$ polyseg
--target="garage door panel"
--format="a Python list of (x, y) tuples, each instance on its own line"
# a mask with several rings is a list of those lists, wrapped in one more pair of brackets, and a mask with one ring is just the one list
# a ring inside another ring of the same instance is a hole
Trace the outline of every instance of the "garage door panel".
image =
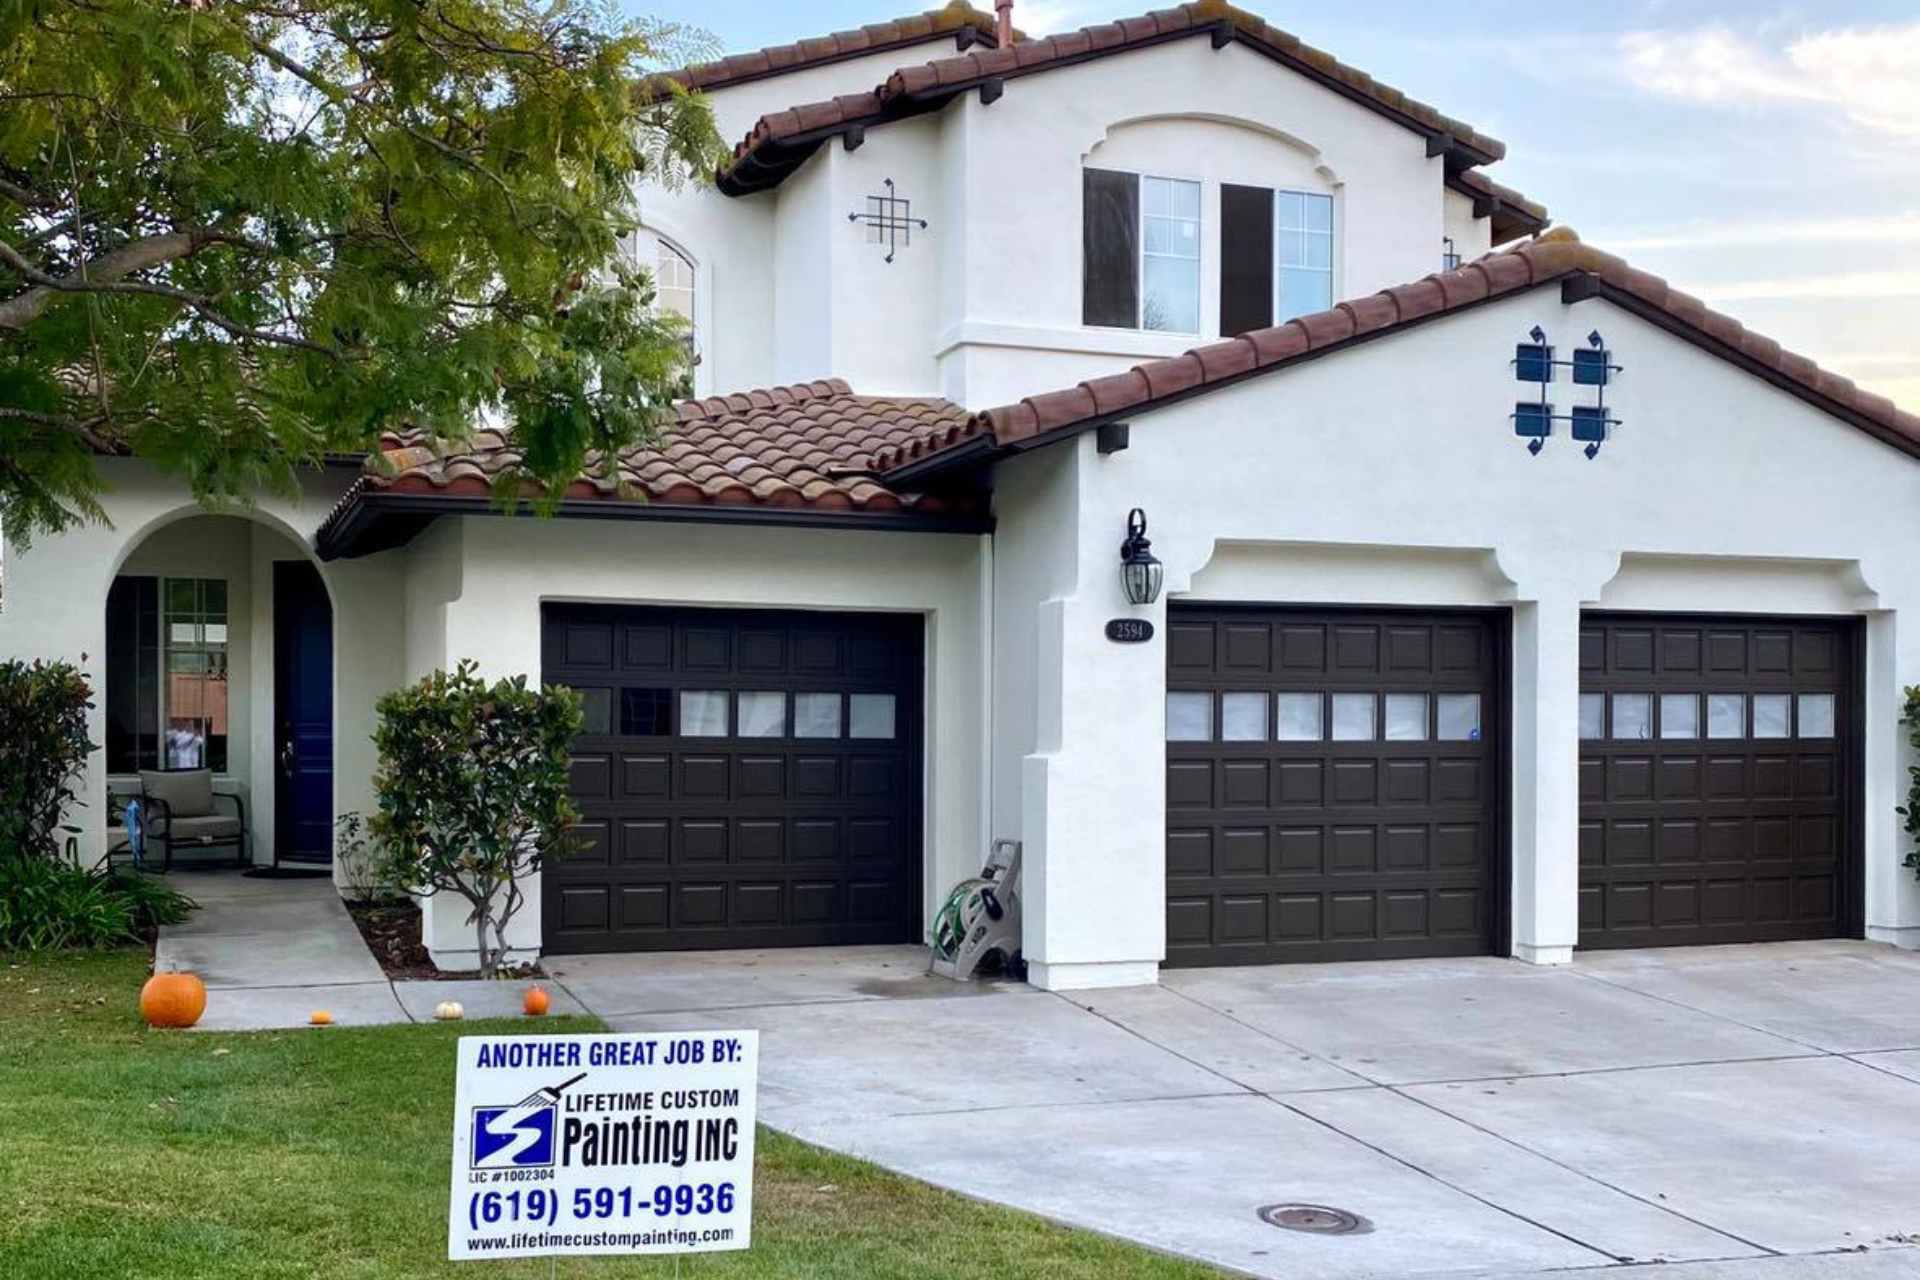
[(919, 766), (923, 622), (894, 615), (553, 605), (544, 612), (543, 679), (599, 692), (596, 713), (573, 752), (574, 793), (592, 853), (549, 865), (545, 911), (549, 949), (556, 952), (909, 941), (919, 933)]
[(1168, 685), (1172, 739), (1167, 745), (1168, 964), (1227, 964), (1471, 953), (1489, 950), (1491, 913), (1486, 906), (1495, 832), (1494, 735), (1486, 731), (1498, 702), (1494, 621), (1479, 614), (1175, 607), (1169, 619)]
[[(1831, 936), (1841, 923), (1840, 870), (1852, 773), (1843, 720), (1850, 697), (1848, 623), (1588, 614), (1582, 623), (1580, 946), (1681, 945)], [(1642, 767), (1652, 770), (1651, 795), (1640, 784)]]

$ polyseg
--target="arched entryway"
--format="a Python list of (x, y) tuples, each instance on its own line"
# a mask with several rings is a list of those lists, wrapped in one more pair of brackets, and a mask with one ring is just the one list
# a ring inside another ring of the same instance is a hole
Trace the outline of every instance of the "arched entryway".
[[(241, 814), (246, 837), (243, 857), (257, 864), (331, 861), (334, 811), (334, 612), (327, 584), (304, 544), (275, 524), (245, 515), (191, 513), (152, 523), (131, 542), (106, 591), (102, 744), (105, 750), (110, 823), (158, 772), (211, 771), (216, 792), (238, 799), (220, 804), (221, 812)], [(238, 850), (206, 850), (224, 860)]]

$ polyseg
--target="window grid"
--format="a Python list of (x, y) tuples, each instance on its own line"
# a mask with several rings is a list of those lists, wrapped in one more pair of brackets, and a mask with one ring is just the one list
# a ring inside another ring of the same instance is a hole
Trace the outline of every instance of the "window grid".
[(1193, 181), (1142, 176), (1141, 181), (1141, 256), (1140, 327), (1144, 329), (1198, 334), (1200, 311), (1201, 184)]
[(1274, 324), (1331, 307), (1333, 298), (1332, 264), (1333, 260), (1332, 196), (1278, 189), (1274, 194), (1275, 274), (1273, 317)]

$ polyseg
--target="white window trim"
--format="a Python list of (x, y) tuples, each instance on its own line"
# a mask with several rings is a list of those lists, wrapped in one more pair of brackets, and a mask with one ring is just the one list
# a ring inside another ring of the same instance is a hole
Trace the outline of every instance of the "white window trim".
[[(1142, 171), (1135, 174), (1139, 184), (1137, 195), (1137, 245), (1136, 266), (1138, 273), (1135, 329), (1140, 332), (1200, 336), (1205, 328), (1205, 220), (1207, 185), (1203, 179)], [(1167, 221), (1192, 222), (1195, 228), (1196, 254), (1190, 259), (1166, 253), (1151, 254), (1147, 248), (1145, 184), (1150, 180), (1193, 185), (1198, 191), (1200, 212), (1191, 219), (1166, 214)], [(1145, 311), (1147, 303), (1146, 267), (1149, 256), (1180, 262), (1192, 261), (1195, 267), (1194, 310), (1196, 325), (1193, 329), (1161, 328), (1149, 327), (1146, 323)]]
[[(1328, 308), (1340, 299), (1336, 276), (1340, 236), (1338, 224), (1338, 204), (1334, 193), (1292, 188), (1275, 187), (1269, 189), (1272, 199), (1273, 268), (1271, 286), (1271, 309), (1272, 323), (1279, 326), (1296, 317), (1285, 313), (1283, 305), (1282, 274), (1284, 270), (1317, 271), (1321, 269), (1308, 267), (1288, 268), (1283, 262), (1280, 242), (1283, 230), (1279, 216), (1279, 196), (1284, 194), (1328, 200), (1328, 265), (1326, 269)], [(1320, 234), (1303, 229), (1295, 234)]]

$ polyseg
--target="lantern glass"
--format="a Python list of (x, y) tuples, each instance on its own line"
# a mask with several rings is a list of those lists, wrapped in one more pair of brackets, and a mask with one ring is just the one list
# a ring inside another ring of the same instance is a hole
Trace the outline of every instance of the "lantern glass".
[(1150, 555), (1139, 558), (1127, 560), (1122, 566), (1122, 578), (1124, 590), (1129, 601), (1137, 605), (1151, 604), (1159, 597), (1165, 569), (1158, 560)]

